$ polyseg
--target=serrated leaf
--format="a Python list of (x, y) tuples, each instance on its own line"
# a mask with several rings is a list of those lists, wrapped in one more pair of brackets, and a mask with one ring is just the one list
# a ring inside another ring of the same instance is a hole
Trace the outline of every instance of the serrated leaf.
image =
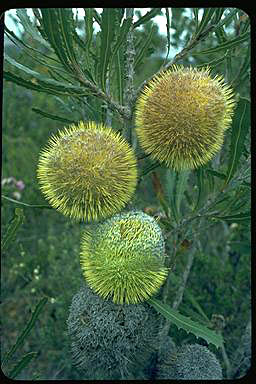
[(235, 112), (235, 116), (233, 120), (232, 127), (232, 132), (230, 148), (230, 152), (228, 168), (226, 174), (225, 187), (229, 183), (236, 171), (238, 167), (241, 156), (242, 155), (246, 137), (248, 133), (250, 125), (250, 105), (247, 99), (241, 98), (239, 99)]
[(19, 374), (20, 374), (23, 369), (29, 364), (31, 360), (37, 356), (37, 352), (30, 352), (28, 353), (22, 357), (22, 358), (14, 367), (10, 372), (8, 375), (9, 378), (13, 379)]
[[(69, 85), (52, 79), (47, 78), (40, 74), (32, 71), (34, 75), (32, 80), (26, 80), (7, 71), (3, 71), (3, 76), (5, 80), (13, 82), (26, 88), (55, 95), (69, 95), (76, 96), (81, 95), (85, 96), (89, 93), (81, 87)], [(21, 64), (17, 63), (21, 71), (23, 66)], [(26, 67), (24, 70), (27, 74), (30, 70)], [(12, 64), (15, 65), (17, 64)]]
[(65, 68), (70, 72), (74, 72), (74, 65), (77, 64), (72, 42), (73, 40), (74, 29), (72, 12), (72, 8), (40, 8), (42, 15), (42, 23), (39, 29), (42, 33), (43, 37), (47, 39), (54, 50), (59, 59)]
[(193, 52), (193, 55), (210, 54), (216, 53), (224, 50), (231, 49), (232, 49), (237, 46), (244, 42), (249, 40), (250, 33), (248, 32), (244, 33), (244, 34), (229, 40), (228, 41), (218, 45), (219, 46), (202, 51), (197, 52)]
[(39, 316), (48, 299), (44, 296), (39, 302), (36, 307), (32, 314), (30, 321), (27, 324), (22, 332), (18, 337), (15, 344), (11, 347), (10, 351), (6, 354), (3, 360), (2, 365), (6, 365), (7, 361), (11, 358), (20, 346), (21, 346), (28, 335), (33, 328), (35, 324), (35, 323)]
[(23, 223), (25, 218), (22, 208), (15, 208), (15, 215), (8, 224), (7, 230), (5, 234), (3, 236), (1, 243), (1, 248), (2, 252), (6, 250), (11, 242), (15, 239), (16, 234), (19, 228)]
[(218, 334), (212, 330), (209, 329), (203, 325), (191, 320), (190, 318), (186, 317), (166, 304), (165, 304), (154, 298), (150, 298), (147, 302), (151, 305), (161, 314), (172, 323), (176, 325), (179, 329), (181, 328), (187, 332), (193, 334), (197, 337), (201, 337), (209, 344), (213, 344), (218, 348), (223, 345), (224, 341), (222, 335)]
[(76, 121), (67, 119), (50, 113), (48, 113), (37, 108), (32, 108), (32, 111), (52, 120), (56, 120), (66, 124), (75, 124), (78, 122)]
[(115, 29), (117, 20), (116, 19), (117, 16), (115, 8), (104, 8), (101, 17), (102, 22), (101, 23), (101, 28), (100, 39), (101, 37), (100, 53), (99, 72), (100, 83), (103, 90), (107, 89), (106, 88), (106, 80), (107, 76), (108, 66), (112, 52), (112, 48), (111, 46), (113, 42), (115, 35)]
[(30, 34), (31, 37), (35, 40), (39, 42), (43, 45), (49, 49), (50, 47), (49, 43), (44, 39), (41, 36), (38, 32), (37, 28), (33, 25), (27, 13), (27, 9), (25, 8), (18, 8), (20, 9), (16, 9), (16, 14), (18, 18), (19, 18), (21, 23), (24, 28), (25, 31)]
[(162, 8), (153, 8), (143, 16), (134, 23), (134, 28), (136, 28), (143, 24), (144, 24), (160, 13), (160, 12)]

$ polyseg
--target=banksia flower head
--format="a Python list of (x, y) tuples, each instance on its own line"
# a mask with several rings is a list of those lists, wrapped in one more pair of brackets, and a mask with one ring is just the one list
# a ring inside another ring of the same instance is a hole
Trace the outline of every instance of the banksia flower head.
[(153, 218), (139, 211), (134, 211), (126, 213), (118, 214), (103, 222), (93, 226), (83, 234), (81, 248), (81, 266), (86, 280), (89, 285), (94, 291), (104, 298), (112, 297), (114, 303), (135, 303), (146, 300), (156, 292), (165, 280), (167, 273), (167, 268), (164, 267), (164, 241), (161, 230)]
[(177, 171), (197, 168), (206, 163), (220, 150), (224, 139), (224, 133), (231, 123), (234, 105), (233, 93), (230, 87), (225, 84), (221, 76), (210, 77), (209, 67), (200, 69), (173, 65), (172, 67), (156, 76), (147, 84), (137, 102), (136, 111), (136, 130), (141, 147), (155, 159), (165, 163), (169, 167)]
[(143, 369), (146, 366), (150, 356), (157, 350), (159, 337), (158, 338), (159, 326), (161, 317), (148, 303), (143, 303), (131, 305), (125, 304), (115, 304), (110, 300), (105, 300), (95, 293), (85, 284), (73, 298), (67, 322), (68, 330), (71, 340), (71, 347), (73, 362), (76, 367), (83, 372), (83, 379), (113, 380), (136, 379), (145, 379)]
[(194, 344), (190, 345), (184, 345), (177, 348), (176, 351), (172, 348), (170, 349), (170, 353), (164, 357), (164, 359), (160, 360), (157, 370), (158, 371), (156, 379), (187, 380), (220, 380), (223, 378), (221, 365), (214, 354), (206, 347), (198, 344)]
[(52, 206), (62, 213), (76, 219), (81, 219), (89, 221), (108, 217), (121, 210), (131, 198), (136, 186), (137, 170), (135, 157), (132, 150), (124, 139), (110, 128), (94, 122), (80, 122), (77, 126), (73, 125), (58, 132), (57, 136), (52, 136), (46, 148), (41, 151), (38, 168), (38, 176), (41, 190)]

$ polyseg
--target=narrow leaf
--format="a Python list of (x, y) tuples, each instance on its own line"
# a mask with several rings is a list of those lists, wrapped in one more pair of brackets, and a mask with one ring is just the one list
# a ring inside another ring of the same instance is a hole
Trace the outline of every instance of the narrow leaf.
[(209, 23), (212, 17), (215, 12), (216, 9), (214, 8), (205, 8), (204, 11), (201, 21), (195, 33), (194, 39), (198, 38), (204, 31)]
[(13, 379), (20, 374), (23, 369), (29, 364), (31, 360), (37, 356), (37, 352), (30, 352), (28, 353), (22, 357), (22, 358), (14, 367), (8, 375), (9, 378)]
[(176, 183), (176, 197), (175, 201), (176, 205), (176, 209), (179, 215), (180, 215), (180, 207), (183, 196), (184, 198), (184, 193), (187, 187), (188, 178), (190, 173), (190, 171), (182, 171), (178, 173), (177, 172)]
[(143, 24), (144, 24), (150, 20), (157, 15), (161, 13), (160, 12), (162, 8), (153, 8), (138, 20), (134, 23), (134, 28), (136, 28)]
[(50, 47), (49, 43), (44, 39), (41, 36), (38, 32), (37, 28), (33, 25), (27, 13), (27, 9), (25, 8), (18, 8), (20, 9), (16, 9), (16, 14), (20, 21), (25, 31), (30, 34), (31, 37), (35, 40), (39, 42), (43, 45), (49, 49)]
[(245, 221), (247, 221), (251, 219), (251, 212), (249, 211), (247, 212), (245, 212), (233, 215), (225, 216), (212, 216), (213, 218), (221, 220), (228, 222), (235, 222), (239, 223)]
[(233, 120), (232, 129), (231, 143), (230, 148), (230, 155), (229, 160), (228, 169), (226, 173), (226, 177), (225, 186), (229, 183), (236, 171), (238, 167), (241, 156), (243, 152), (246, 137), (249, 130), (250, 124), (250, 105), (246, 98), (240, 98), (235, 112), (235, 116)]
[(17, 200), (10, 198), (6, 196), (2, 195), (1, 197), (11, 202), (21, 205), (32, 208), (40, 208), (53, 209), (53, 207), (52, 206), (38, 205), (32, 205), (27, 203), (21, 202)]
[(158, 300), (154, 298), (150, 298), (147, 302), (154, 307), (157, 311), (174, 324), (180, 329), (180, 328), (184, 329), (187, 333), (191, 333), (198, 337), (203, 338), (208, 344), (213, 343), (217, 348), (223, 345), (224, 341), (221, 335), (196, 322), (191, 320), (190, 318), (186, 317), (166, 304), (164, 304)]
[(229, 41), (223, 43), (213, 48), (208, 49), (203, 51), (197, 52), (193, 52), (194, 55), (203, 54), (211, 54), (236, 47), (237, 46), (244, 42), (249, 40), (250, 33), (248, 32), (247, 32), (242, 35), (229, 40)]
[(39, 302), (36, 307), (32, 314), (30, 321), (27, 324), (22, 333), (18, 337), (16, 342), (9, 351), (4, 358), (2, 364), (6, 364), (8, 360), (12, 357), (17, 350), (23, 343), (26, 337), (27, 337), (34, 326), (36, 321), (40, 314), (47, 301), (47, 297), (43, 297)]
[(83, 96), (81, 95), (85, 96), (89, 93), (84, 88), (63, 83), (64, 82), (59, 82), (55, 80), (47, 78), (33, 71), (35, 76), (30, 80), (26, 80), (7, 71), (3, 71), (3, 76), (5, 80), (13, 82), (26, 88), (55, 95), (69, 95), (77, 97), (78, 95)]
[(166, 177), (165, 188), (167, 197), (167, 201), (169, 205), (173, 216), (176, 222), (178, 222), (178, 213), (176, 203), (176, 177), (177, 173), (174, 171), (170, 169), (167, 169), (166, 172)]
[(75, 124), (78, 122), (76, 121), (67, 119), (50, 113), (48, 113), (37, 108), (32, 108), (32, 111), (50, 119), (59, 121), (66, 124)]
[(1, 243), (1, 246), (2, 252), (6, 250), (11, 242), (14, 240), (18, 229), (23, 224), (25, 217), (22, 208), (15, 208), (15, 215), (11, 220), (8, 225), (7, 231), (6, 232), (3, 236)]
[(135, 71), (136, 69), (141, 62), (141, 61), (144, 57), (147, 50), (152, 40), (153, 32), (155, 31), (155, 27), (152, 27), (146, 39), (142, 42), (142, 46), (137, 50), (139, 51), (135, 57), (134, 66)]
[(117, 16), (115, 8), (104, 8), (102, 13), (101, 34), (100, 33), (101, 38), (100, 55), (99, 71), (100, 83), (103, 90), (107, 89), (106, 88), (106, 81), (108, 66), (112, 51), (111, 46), (113, 42), (115, 34), (116, 20), (116, 16)]

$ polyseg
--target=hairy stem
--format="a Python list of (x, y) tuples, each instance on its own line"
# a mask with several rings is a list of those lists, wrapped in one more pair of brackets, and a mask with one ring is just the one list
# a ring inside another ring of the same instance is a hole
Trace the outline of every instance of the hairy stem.
[[(134, 28), (132, 24), (127, 35), (127, 39), (125, 53), (125, 73), (124, 77), (125, 81), (124, 92), (124, 107), (128, 111), (129, 109), (130, 113), (130, 117), (125, 119), (123, 135), (130, 144), (132, 143), (132, 110), (134, 95), (134, 59), (135, 55), (134, 40), (134, 32), (133, 30)], [(133, 18), (134, 14), (134, 8), (126, 8), (126, 19)]]

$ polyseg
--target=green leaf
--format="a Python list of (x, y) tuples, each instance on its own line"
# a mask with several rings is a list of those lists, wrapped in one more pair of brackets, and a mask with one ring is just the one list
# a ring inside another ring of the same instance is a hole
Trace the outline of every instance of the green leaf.
[(223, 14), (225, 10), (225, 8), (216, 8), (215, 15), (215, 17), (213, 19), (213, 23), (216, 24), (220, 21)]
[(40, 8), (42, 15), (41, 25), (39, 29), (43, 37), (48, 40), (62, 64), (69, 72), (73, 73), (77, 66), (77, 62), (73, 46), (73, 37), (75, 29), (74, 24), (73, 16), (71, 8)]
[(201, 21), (196, 31), (195, 32), (194, 39), (196, 39), (204, 32), (210, 21), (212, 17), (216, 10), (216, 8), (205, 8), (204, 11)]
[(246, 211), (248, 212), (245, 212), (237, 214), (225, 216), (214, 216), (216, 215), (210, 216), (216, 219), (222, 220), (228, 222), (234, 222), (238, 223), (246, 221), (249, 221), (251, 218), (251, 211)]
[(6, 233), (4, 234), (2, 239), (1, 242), (1, 248), (2, 252), (6, 250), (12, 241), (15, 239), (17, 231), (18, 231), (19, 227), (23, 224), (25, 217), (22, 208), (15, 208), (15, 215), (11, 220), (8, 225)]
[(37, 28), (33, 25), (27, 13), (27, 9), (25, 8), (18, 8), (20, 9), (16, 9), (16, 14), (18, 18), (19, 18), (21, 23), (24, 28), (25, 31), (30, 34), (31, 37), (35, 40), (39, 42), (43, 45), (49, 49), (50, 47), (49, 43), (44, 39), (41, 36), (38, 32)]
[(165, 188), (167, 197), (167, 201), (169, 205), (173, 216), (176, 222), (178, 222), (178, 214), (176, 202), (176, 177), (177, 173), (174, 171), (170, 169), (167, 169), (166, 172), (166, 177)]
[(17, 350), (23, 343), (26, 338), (34, 327), (35, 323), (43, 309), (47, 301), (47, 297), (43, 297), (39, 302), (36, 307), (32, 314), (30, 321), (27, 324), (22, 332), (18, 337), (15, 344), (11, 347), (10, 351), (6, 354), (3, 360), (2, 365), (6, 365), (7, 361), (12, 357)]
[(134, 64), (134, 68), (136, 71), (136, 69), (139, 65), (144, 57), (147, 50), (152, 40), (153, 33), (156, 31), (156, 27), (153, 26), (150, 30), (150, 31), (147, 37), (144, 41), (142, 39), (142, 44), (140, 48), (139, 46), (138, 52), (135, 58)]
[(132, 19), (131, 17), (124, 20), (118, 34), (118, 36), (113, 48), (113, 51), (111, 55), (111, 59), (110, 68), (112, 62), (121, 46), (126, 43), (127, 35), (132, 25)]
[(239, 45), (244, 42), (249, 40), (250, 33), (248, 32), (244, 33), (244, 34), (229, 40), (213, 48), (208, 49), (203, 51), (197, 52), (193, 52), (193, 55), (204, 54), (211, 54), (219, 52), (223, 50), (225, 50), (233, 48)]
[(176, 194), (175, 192), (176, 200), (176, 209), (178, 213), (179, 217), (180, 215), (180, 207), (182, 199), (184, 195), (184, 193), (187, 187), (188, 178), (190, 173), (190, 171), (181, 171), (176, 174)]
[[(13, 82), (26, 88), (41, 92), (47, 93), (55, 95), (69, 95), (77, 97), (78, 96), (85, 96), (89, 93), (82, 87), (74, 86), (61, 82), (51, 79), (45, 77), (34, 71), (32, 71), (34, 74), (32, 80), (26, 80), (7, 71), (3, 71), (3, 76), (5, 80)], [(26, 67), (23, 71), (28, 73), (30, 70)], [(20, 68), (25, 67), (18, 63), (17, 63)], [(12, 60), (14, 65), (16, 66), (13, 59)]]
[(167, 168), (166, 173), (165, 184), (165, 188), (167, 200), (171, 210), (173, 216), (176, 222), (178, 222), (181, 215), (180, 208), (182, 199), (186, 190), (188, 178), (191, 171), (186, 171), (176, 172)]
[(217, 348), (223, 345), (224, 341), (222, 335), (218, 334), (215, 332), (200, 324), (181, 314), (167, 305), (154, 298), (150, 298), (147, 302), (151, 305), (161, 314), (167, 319), (177, 326), (179, 330), (181, 327), (188, 333), (194, 334), (197, 338), (199, 337), (203, 338), (208, 344), (213, 343)]
[(10, 372), (8, 375), (9, 378), (13, 379), (19, 374), (20, 374), (23, 369), (29, 364), (31, 360), (35, 358), (38, 354), (37, 352), (30, 352), (28, 353), (22, 357), (22, 358), (14, 367)]
[(195, 20), (196, 25), (196, 29), (198, 29), (198, 14), (199, 8), (193, 8), (193, 12)]
[(225, 17), (221, 20), (219, 22), (216, 26), (213, 31), (215, 31), (219, 28), (230, 23), (236, 14), (237, 14), (238, 10), (239, 9), (235, 9), (233, 10)]
[(143, 24), (144, 24), (150, 20), (157, 15), (161, 13), (160, 12), (162, 8), (153, 8), (138, 20), (134, 23), (134, 28), (136, 28)]
[(101, 36), (100, 54), (99, 71), (100, 83), (103, 90), (106, 90), (106, 80), (108, 69), (108, 65), (111, 57), (112, 51), (111, 46), (113, 42), (115, 35), (115, 29), (117, 21), (116, 19), (117, 17), (116, 8), (103, 8), (102, 16), (101, 31), (100, 38)]
[(211, 169), (206, 169), (206, 172), (221, 179), (225, 179), (226, 177), (226, 175), (224, 174)]
[(59, 121), (66, 124), (75, 124), (78, 122), (76, 121), (67, 119), (50, 113), (48, 113), (37, 108), (32, 108), (32, 111), (41, 115), (47, 118), (51, 118), (50, 119)]
[(193, 306), (209, 325), (211, 324), (211, 323), (207, 316), (194, 296), (190, 293), (188, 289), (186, 289), (184, 293), (185, 297), (190, 301)]
[(53, 209), (53, 207), (52, 206), (38, 205), (33, 205), (15, 200), (6, 196), (2, 195), (1, 197), (13, 203), (17, 203), (16, 204), (32, 208), (40, 208)]
[(246, 98), (240, 98), (236, 107), (235, 116), (233, 120), (231, 141), (230, 148), (230, 152), (228, 168), (226, 174), (225, 187), (229, 183), (236, 171), (238, 167), (241, 156), (243, 152), (246, 137), (248, 133), (250, 125), (250, 105)]

